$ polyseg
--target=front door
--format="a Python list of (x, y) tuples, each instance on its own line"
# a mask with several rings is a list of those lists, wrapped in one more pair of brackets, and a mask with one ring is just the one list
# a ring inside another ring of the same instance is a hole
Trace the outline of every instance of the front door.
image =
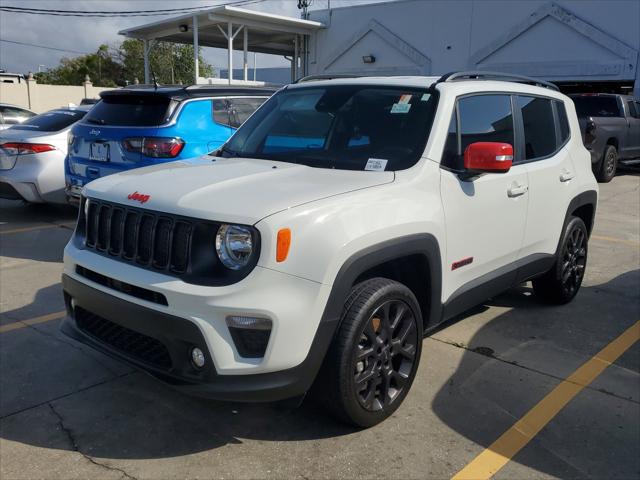
[[(508, 173), (486, 173), (470, 179), (464, 179), (463, 154), (467, 146), (475, 142), (502, 142), (514, 145), (514, 127), (511, 97), (507, 94), (480, 94), (460, 98), (453, 116), (441, 164), (441, 194), (446, 223), (446, 261), (443, 267), (443, 302), (475, 290), (482, 298), (482, 292), (478, 292), (478, 284), (483, 283), (497, 292), (509, 287), (515, 280), (515, 265), (522, 245), (527, 213), (528, 195), (528, 177), (525, 165), (514, 165)], [(471, 293), (471, 300), (477, 296)]]

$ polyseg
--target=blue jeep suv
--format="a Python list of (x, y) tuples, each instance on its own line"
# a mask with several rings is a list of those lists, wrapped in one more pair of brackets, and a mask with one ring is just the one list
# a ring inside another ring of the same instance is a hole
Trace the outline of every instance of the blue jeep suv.
[(144, 85), (102, 92), (101, 99), (82, 120), (73, 127), (68, 138), (69, 146), (65, 170), (66, 191), (68, 200), (72, 203), (77, 203), (82, 187), (92, 180), (115, 173), (158, 163), (196, 157), (213, 151), (220, 147), (239, 126), (270, 96), (274, 93), (276, 89), (235, 86), (167, 86), (157, 87)]

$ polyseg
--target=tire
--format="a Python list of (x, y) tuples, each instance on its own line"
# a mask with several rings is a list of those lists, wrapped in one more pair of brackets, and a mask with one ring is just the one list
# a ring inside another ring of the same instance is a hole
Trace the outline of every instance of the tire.
[(588, 233), (583, 220), (572, 216), (565, 229), (555, 263), (552, 269), (542, 276), (532, 281), (535, 295), (548, 303), (559, 304), (565, 304), (571, 301), (577, 293), (583, 280), (587, 262), (588, 244)]
[(412, 292), (405, 286), (395, 281), (382, 278), (373, 278), (355, 286), (346, 301), (340, 325), (328, 352), (314, 388), (314, 393), (329, 411), (341, 421), (359, 427), (370, 427), (388, 418), (400, 405), (406, 396), (413, 382), (421, 355), (422, 339), (422, 319), (418, 303)]
[(617, 168), (618, 160), (618, 153), (616, 147), (612, 145), (608, 145), (605, 149), (598, 173), (597, 174), (597, 180), (602, 183), (608, 183), (615, 177)]

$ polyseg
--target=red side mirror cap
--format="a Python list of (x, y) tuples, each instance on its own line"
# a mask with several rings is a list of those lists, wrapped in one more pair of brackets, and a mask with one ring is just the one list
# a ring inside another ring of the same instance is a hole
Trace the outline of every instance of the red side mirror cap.
[(513, 146), (507, 143), (493, 142), (476, 142), (471, 144), (465, 149), (464, 156), (464, 168), (470, 172), (481, 173), (489, 172), (500, 173), (504, 173), (509, 171), (513, 162)]

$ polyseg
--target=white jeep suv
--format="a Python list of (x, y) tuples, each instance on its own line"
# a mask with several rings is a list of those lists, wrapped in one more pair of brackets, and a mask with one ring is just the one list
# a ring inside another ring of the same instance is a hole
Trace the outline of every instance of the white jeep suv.
[(566, 303), (576, 295), (583, 278), (597, 200), (597, 188), (572, 101), (550, 84), (530, 78), (464, 71), (439, 78), (405, 77), (307, 79), (281, 89), (248, 120), (221, 149), (209, 156), (133, 170), (91, 182), (84, 190), (76, 232), (65, 249), (63, 283), (68, 315), (62, 329), (72, 337), (137, 366), (185, 392), (213, 398), (246, 401), (270, 401), (303, 395), (314, 386), (337, 417), (360, 426), (371, 426), (391, 415), (407, 395), (418, 367), (423, 335), (444, 321), (517, 284), (533, 279), (534, 292), (547, 302)]

